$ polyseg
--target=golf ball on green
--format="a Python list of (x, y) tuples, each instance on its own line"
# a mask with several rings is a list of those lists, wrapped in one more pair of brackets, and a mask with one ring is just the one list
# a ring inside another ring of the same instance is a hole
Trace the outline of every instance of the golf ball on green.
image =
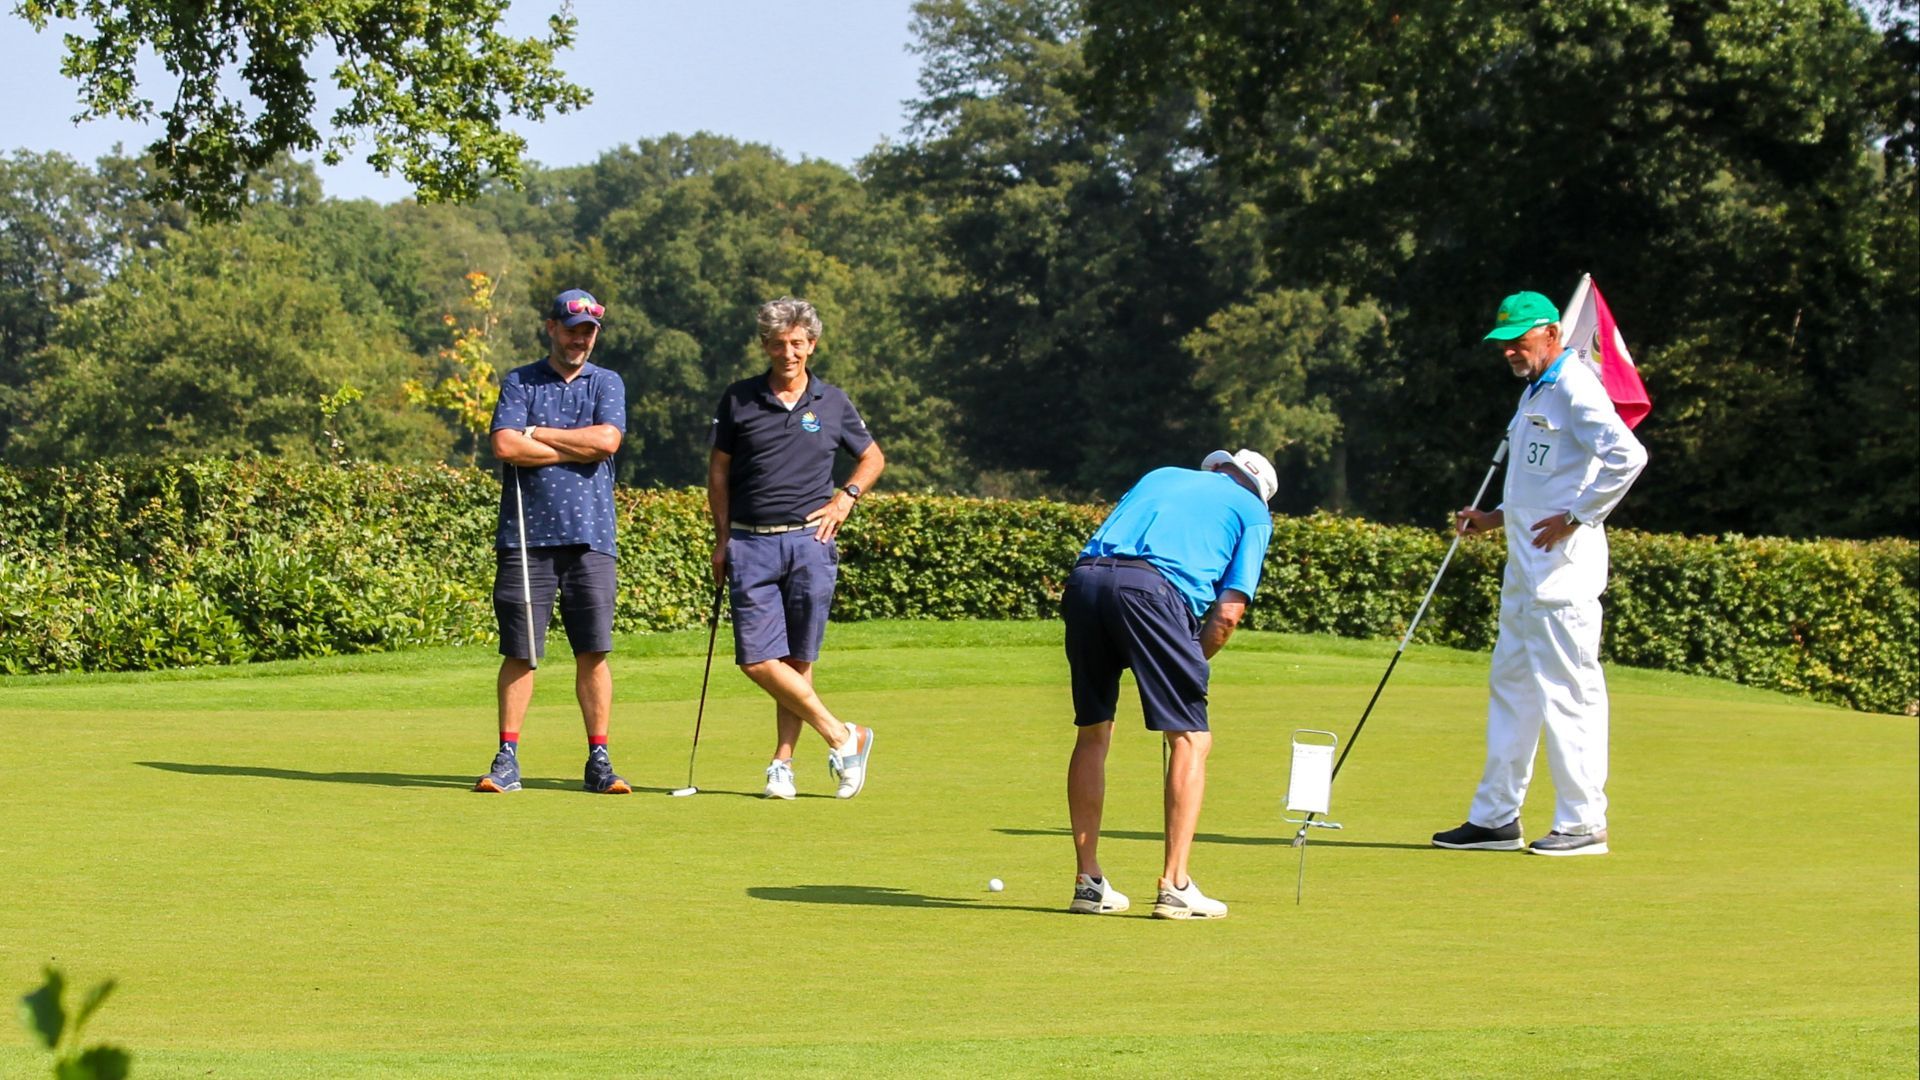
[(988, 883), (988, 889), (992, 892), (999, 892), (1003, 890), (1004, 884), (998, 877), (990, 879)]

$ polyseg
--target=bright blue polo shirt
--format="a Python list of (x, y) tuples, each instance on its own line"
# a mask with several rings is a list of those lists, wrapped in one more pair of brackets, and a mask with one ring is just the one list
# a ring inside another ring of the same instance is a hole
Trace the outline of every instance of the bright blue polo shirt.
[(729, 512), (732, 522), (766, 525), (797, 523), (831, 499), (834, 488), (832, 470), (837, 448), (857, 457), (875, 441), (846, 394), (809, 371), (807, 385), (791, 409), (776, 397), (765, 374), (730, 385), (716, 406), (712, 429), (712, 447), (729, 456)]
[[(564, 462), (538, 467), (505, 467), (496, 534), (497, 549), (516, 549), (520, 546), (514, 511), (514, 472), (519, 472), (519, 487), (524, 496), (527, 547), (586, 545), (593, 550), (615, 555), (614, 473), (611, 457), (592, 464)], [(610, 424), (626, 432), (625, 385), (620, 375), (588, 362), (571, 382), (564, 380), (544, 359), (510, 371), (504, 378), (489, 430), (523, 430), (531, 425), (564, 429)]]
[(1168, 467), (1151, 471), (1126, 493), (1081, 552), (1081, 558), (1107, 556), (1138, 559), (1148, 562), (1184, 594), (1196, 618), (1203, 618), (1223, 590), (1233, 589), (1253, 599), (1272, 532), (1271, 514), (1261, 499), (1224, 473)]

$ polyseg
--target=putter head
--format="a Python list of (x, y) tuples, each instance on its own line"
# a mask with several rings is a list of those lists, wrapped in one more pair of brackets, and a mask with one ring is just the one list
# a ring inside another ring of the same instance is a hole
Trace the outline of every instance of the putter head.
[(691, 786), (673, 790), (668, 793), (671, 797), (685, 797), (697, 794), (699, 790), (697, 787)]

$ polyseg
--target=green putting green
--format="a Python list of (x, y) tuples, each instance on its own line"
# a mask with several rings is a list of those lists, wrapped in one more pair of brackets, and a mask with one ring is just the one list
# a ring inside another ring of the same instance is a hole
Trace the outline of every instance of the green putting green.
[[(879, 732), (868, 788), (852, 803), (832, 799), (823, 746), (809, 732), (796, 762), (802, 798), (775, 804), (757, 798), (772, 737), (771, 705), (719, 656), (690, 799), (661, 794), (684, 783), (705, 633), (624, 639), (617, 655), (613, 759), (637, 794), (595, 797), (577, 790), (584, 750), (566, 656), (545, 666), (521, 748), (527, 790), (499, 797), (467, 792), (492, 755), (492, 654), (471, 648), (163, 675), (1, 679), (0, 991), (25, 993), (52, 960), (76, 983), (121, 980), (88, 1036), (132, 1049), (136, 1076), (1087, 1074), (1564, 1075), (1915, 1075), (1920, 1014), (1920, 741), (1913, 718), (1865, 715), (1705, 680), (1613, 669), (1612, 855), (1572, 860), (1430, 849), (1428, 834), (1459, 823), (1479, 771), (1486, 657), (1414, 645), (1402, 661), (1332, 795), (1340, 832), (1314, 832), (1299, 906), (1283, 801), (1293, 729), (1352, 730), (1393, 644), (1242, 633), (1215, 662), (1215, 744), (1193, 875), (1233, 909), (1225, 921), (1186, 925), (1147, 919), (1160, 856), (1160, 749), (1125, 695), (1109, 771), (1104, 865), (1136, 907), (1125, 917), (1068, 916), (1072, 869), (1062, 785), (1071, 729), (1057, 623), (836, 625), (817, 679), (831, 707)], [(42, 1061), (21, 1032), (0, 1042), (0, 1075), (34, 1075)], [(1552, 788), (1542, 763), (1525, 817), (1530, 837), (1548, 828)]]

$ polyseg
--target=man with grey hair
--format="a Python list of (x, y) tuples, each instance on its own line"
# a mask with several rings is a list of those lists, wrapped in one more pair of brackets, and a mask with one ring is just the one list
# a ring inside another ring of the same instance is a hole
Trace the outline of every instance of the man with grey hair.
[[(737, 666), (776, 702), (776, 748), (766, 772), (765, 796), (779, 800), (796, 797), (792, 757), (803, 722), (826, 740), (838, 798), (853, 798), (863, 788), (874, 737), (873, 729), (840, 721), (813, 690), (813, 667), (819, 656), (837, 577), (838, 555), (834, 535), (884, 468), (884, 457), (846, 394), (807, 370), (823, 327), (815, 308), (807, 301), (785, 296), (760, 306), (757, 319), (760, 344), (771, 364), (767, 373), (732, 384), (722, 396), (714, 416), (707, 486), (716, 539), (711, 561), (716, 582), (729, 586)], [(832, 478), (836, 452), (842, 448), (855, 459), (849, 481), (836, 489)]]
[[(1620, 416), (1600, 378), (1562, 342), (1559, 310), (1546, 296), (1526, 290), (1503, 299), (1486, 339), (1492, 342), (1514, 376), (1528, 380), (1508, 429), (1514, 456), (1508, 465), (1501, 505), (1490, 512), (1467, 506), (1456, 514), (1459, 534), (1469, 536), (1503, 530), (1507, 549), (1497, 638), (1492, 657), (1484, 771), (1463, 825), (1432, 835), (1433, 846), (1457, 850), (1521, 850), (1552, 857), (1608, 854), (1607, 799), (1609, 708), (1605, 679), (1598, 660), (1609, 555), (1604, 524), (1647, 463), (1647, 451)], [(1556, 797), (1552, 830), (1527, 845), (1519, 818), (1543, 731)]]

